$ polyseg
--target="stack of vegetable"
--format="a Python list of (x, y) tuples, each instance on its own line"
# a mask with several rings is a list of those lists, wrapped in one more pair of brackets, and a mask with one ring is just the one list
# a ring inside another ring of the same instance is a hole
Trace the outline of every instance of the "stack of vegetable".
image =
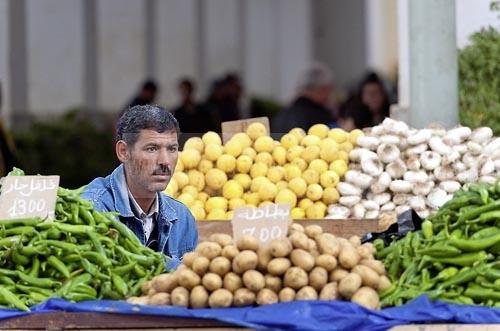
[(262, 246), (253, 236), (242, 236), (235, 245), (230, 235), (220, 234), (213, 234), (208, 241), (200, 243), (195, 251), (185, 255), (183, 263), (175, 273), (163, 274), (156, 277), (142, 287), (144, 296), (128, 298), (128, 301), (135, 304), (172, 305), (196, 308), (262, 305), (295, 300), (349, 300), (373, 309), (379, 306), (378, 291), (388, 288), (391, 284), (386, 276), (383, 262), (373, 259), (374, 249), (372, 244), (361, 244), (358, 236), (348, 240), (323, 232), (319, 225), (311, 225), (305, 228), (298, 224), (292, 224), (288, 238), (273, 241), (270, 245)]
[(6, 220), (0, 221), (0, 305), (28, 310), (30, 306), (52, 297), (61, 297), (71, 301), (90, 300), (100, 298), (119, 299), (139, 293), (141, 284), (164, 270), (165, 264), (163, 256), (142, 245), (134, 234), (111, 213), (101, 213), (94, 210), (91, 203), (78, 197), (80, 192), (59, 188), (55, 213), (55, 220), (51, 222), (39, 218)]
[(382, 212), (395, 212), (399, 214), (412, 207), (421, 217), (426, 217), (452, 198), (453, 193), (459, 190), (466, 183), (480, 182), (493, 183), (500, 174), (500, 137), (494, 137), (491, 128), (483, 127), (472, 130), (467, 127), (459, 127), (448, 130), (438, 127), (419, 130), (411, 128), (405, 123), (387, 118), (380, 125), (367, 129), (364, 136), (360, 136), (356, 142), (358, 146), (349, 153), (349, 171), (345, 172), (344, 181), (336, 185), (341, 197), (337, 204), (329, 205), (327, 218), (377, 218)]
[[(423, 222), (421, 230), (409, 233), (403, 238), (392, 243), (378, 252), (377, 257), (383, 259), (393, 286), (381, 294), (383, 306), (400, 305), (424, 293), (428, 294), (430, 298), (459, 303), (495, 306), (500, 307), (500, 181), (495, 184), (471, 184), (467, 190), (461, 190), (436, 213)], [(375, 246), (381, 244), (376, 241)]]

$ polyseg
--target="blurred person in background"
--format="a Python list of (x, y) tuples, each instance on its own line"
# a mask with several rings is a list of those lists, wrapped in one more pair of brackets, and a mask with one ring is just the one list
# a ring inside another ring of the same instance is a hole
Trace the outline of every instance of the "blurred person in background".
[(372, 127), (382, 122), (385, 118), (389, 116), (389, 108), (390, 106), (389, 95), (385, 87), (384, 83), (376, 73), (371, 72), (366, 75), (361, 82), (356, 93), (349, 98), (341, 107), (342, 127), (347, 130), (351, 130), (355, 128), (361, 129), (367, 127)]
[(333, 76), (331, 70), (325, 65), (321, 63), (316, 63), (301, 73), (298, 86), (298, 95), (294, 102), (288, 107), (278, 113), (274, 118), (272, 122), (272, 132), (280, 135), (286, 133), (293, 128), (300, 127), (306, 131), (314, 124), (322, 123), (332, 127), (336, 127), (334, 112), (330, 107), (332, 103), (333, 81)]
[(156, 98), (158, 91), (158, 87), (157, 83), (153, 80), (147, 80), (142, 83), (140, 90), (137, 93), (128, 103), (120, 113), (119, 118), (123, 114), (125, 110), (129, 108), (134, 106), (139, 105), (153, 104)]
[(240, 119), (240, 100), (242, 93), (242, 86), (241, 81), (237, 73), (229, 73), (222, 79), (223, 89), (223, 95), (221, 101), (221, 122), (231, 121)]
[[(8, 132), (4, 127), (3, 118), (0, 117), (0, 177), (4, 177), (7, 173), (11, 171), (13, 167), (19, 166), (16, 155), (15, 150), (14, 141), (11, 136)], [(0, 81), (0, 114), (2, 107), (2, 86)]]

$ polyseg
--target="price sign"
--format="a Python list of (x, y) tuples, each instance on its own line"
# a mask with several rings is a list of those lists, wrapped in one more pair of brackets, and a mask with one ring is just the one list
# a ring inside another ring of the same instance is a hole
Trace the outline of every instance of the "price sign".
[(272, 240), (285, 238), (287, 234), (289, 223), (291, 222), (290, 215), (290, 205), (286, 204), (270, 204), (259, 208), (249, 207), (242, 207), (234, 209), (234, 215), (232, 221), (233, 237), (236, 242), (242, 235), (250, 235), (255, 237), (263, 244), (269, 244)]
[(57, 195), (57, 190), (59, 186), (59, 176), (6, 176), (3, 180), (0, 197), (0, 219), (10, 219), (39, 217), (43, 218), (54, 219), (56, 213), (54, 213)]

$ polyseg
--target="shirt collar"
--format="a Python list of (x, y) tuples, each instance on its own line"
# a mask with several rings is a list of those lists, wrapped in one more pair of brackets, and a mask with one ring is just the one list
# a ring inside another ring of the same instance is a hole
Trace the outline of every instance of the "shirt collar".
[(158, 194), (155, 195), (155, 198), (151, 207), (148, 214), (145, 213), (139, 205), (136, 200), (133, 196), (128, 187), (127, 186), (128, 195), (131, 202), (131, 208), (135, 215), (140, 218), (151, 217), (155, 214), (157, 214), (159, 210), (158, 199)]

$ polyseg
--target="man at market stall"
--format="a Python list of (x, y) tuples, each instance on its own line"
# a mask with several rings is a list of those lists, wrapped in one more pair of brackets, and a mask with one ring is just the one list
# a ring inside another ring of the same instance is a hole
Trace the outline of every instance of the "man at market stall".
[(174, 269), (180, 264), (183, 254), (192, 250), (196, 247), (198, 236), (195, 220), (186, 206), (163, 193), (169, 183), (178, 159), (178, 136), (180, 132), (178, 123), (171, 113), (158, 106), (146, 105), (139, 105), (127, 109), (120, 118), (117, 125), (117, 140), (115, 148), (116, 154), (121, 164), (111, 174), (104, 178), (100, 177), (93, 180), (84, 190), (82, 197), (92, 201), (98, 211), (115, 211), (119, 213), (119, 219), (133, 231), (143, 244), (168, 256), (167, 269)]

